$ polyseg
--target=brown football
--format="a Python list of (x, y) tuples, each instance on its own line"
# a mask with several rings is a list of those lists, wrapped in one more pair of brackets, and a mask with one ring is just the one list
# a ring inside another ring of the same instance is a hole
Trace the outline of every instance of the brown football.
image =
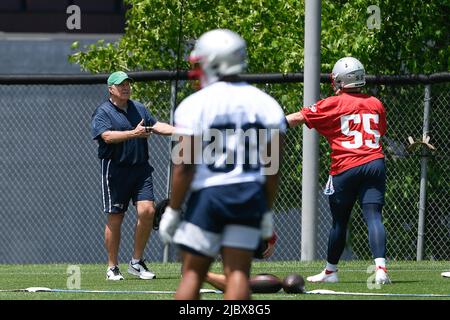
[(275, 293), (279, 291), (282, 287), (282, 283), (280, 279), (276, 276), (272, 274), (262, 273), (264, 274), (258, 274), (250, 278), (250, 288), (253, 293)]
[(294, 273), (287, 275), (283, 280), (282, 283), (283, 290), (287, 293), (304, 293), (305, 291), (305, 283), (304, 279), (301, 275)]

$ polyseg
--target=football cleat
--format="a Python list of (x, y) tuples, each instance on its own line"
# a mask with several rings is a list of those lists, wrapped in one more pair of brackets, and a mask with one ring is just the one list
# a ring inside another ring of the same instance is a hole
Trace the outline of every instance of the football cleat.
[(127, 272), (131, 274), (137, 276), (142, 279), (147, 280), (156, 278), (156, 275), (150, 271), (149, 270), (146, 265), (143, 259), (136, 263), (134, 265), (131, 260), (129, 263)]
[(450, 271), (448, 272), (443, 272), (442, 271), (441, 276), (444, 277), (450, 278)]
[(377, 266), (376, 268), (375, 281), (376, 284), (390, 284), (391, 282), (391, 281), (387, 273), (387, 271), (385, 267), (381, 267)]
[(335, 272), (324, 269), (322, 272), (316, 275), (307, 277), (307, 281), (315, 283), (325, 282), (334, 283), (338, 282), (339, 280), (338, 281), (337, 271)]
[(106, 278), (108, 280), (116, 281), (120, 280), (124, 280), (124, 279), (120, 271), (118, 266), (114, 266), (107, 269)]

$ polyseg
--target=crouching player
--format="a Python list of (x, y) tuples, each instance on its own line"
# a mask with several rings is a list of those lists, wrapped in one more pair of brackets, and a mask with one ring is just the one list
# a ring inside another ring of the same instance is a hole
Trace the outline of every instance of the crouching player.
[[(269, 258), (273, 254), (277, 237), (275, 233), (273, 233), (273, 237), (268, 240), (261, 240), (257, 249), (254, 253), (254, 258), (259, 259), (265, 259)], [(209, 271), (206, 276), (205, 281), (217, 289), (222, 290), (220, 291), (225, 291), (226, 287), (226, 278), (224, 274), (214, 273)], [(251, 278), (250, 285), (250, 289), (252, 293), (259, 293), (258, 278)]]

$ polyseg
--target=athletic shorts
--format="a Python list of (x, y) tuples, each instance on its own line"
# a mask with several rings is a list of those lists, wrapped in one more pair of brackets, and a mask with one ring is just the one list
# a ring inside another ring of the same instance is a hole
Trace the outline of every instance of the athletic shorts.
[(330, 176), (324, 191), (325, 195), (329, 195), (329, 201), (334, 203), (341, 204), (354, 203), (358, 198), (361, 204), (384, 204), (384, 199), (386, 187), (386, 172), (384, 159), (377, 159), (364, 164), (347, 170), (337, 175)]
[(104, 212), (109, 213), (123, 213), (127, 211), (130, 200), (135, 204), (136, 202), (145, 200), (154, 201), (154, 197), (152, 175), (153, 169), (148, 163), (130, 166), (120, 166), (108, 159), (101, 159), (102, 173), (102, 195)]
[(223, 247), (229, 247), (253, 251), (258, 247), (261, 238), (260, 225), (263, 214), (268, 211), (263, 186), (258, 182), (247, 183), (218, 186), (205, 188), (192, 193), (187, 204), (187, 208), (182, 221), (174, 236), (174, 241), (184, 250), (215, 258)]

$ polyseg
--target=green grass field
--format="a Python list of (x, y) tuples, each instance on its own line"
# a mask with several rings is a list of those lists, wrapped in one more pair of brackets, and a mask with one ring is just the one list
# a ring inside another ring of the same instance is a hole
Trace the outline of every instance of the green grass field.
[[(392, 262), (388, 264), (389, 272), (393, 284), (371, 289), (368, 288), (368, 278), (372, 275), (366, 271), (372, 262), (358, 261), (342, 261), (339, 266), (340, 283), (331, 284), (306, 284), (306, 290), (323, 289), (348, 292), (357, 292), (401, 294), (439, 294), (450, 295), (450, 279), (441, 277), (440, 272), (450, 270), (450, 262)], [(80, 265), (81, 275), (80, 290), (121, 291), (175, 291), (180, 278), (180, 263), (163, 264), (159, 263), (148, 264), (157, 275), (157, 279), (151, 280), (141, 280), (126, 273), (126, 262), (120, 266), (126, 281), (113, 282), (105, 280), (105, 264), (90, 264)], [(68, 276), (67, 271), (68, 264), (46, 264), (44, 265), (0, 265), (0, 290), (21, 289), (32, 287), (46, 287), (54, 289), (67, 289)], [(0, 292), (0, 300), (141, 300), (145, 299), (172, 300), (174, 294), (140, 294), (132, 293), (120, 294), (108, 293), (24, 292)], [(431, 297), (408, 297), (323, 295), (307, 294), (287, 294), (282, 291), (274, 294), (253, 294), (253, 300), (367, 300), (393, 300), (397, 299), (406, 300), (450, 300), (450, 296), (445, 298)], [(253, 262), (252, 275), (259, 273), (272, 273), (281, 278), (290, 273), (298, 273), (305, 277), (320, 272), (323, 266), (323, 262), (306, 262), (288, 261), (284, 262)], [(210, 300), (222, 299), (224, 295), (215, 293), (204, 293), (201, 299)], [(221, 272), (221, 265), (217, 263), (212, 266), (212, 271)], [(213, 288), (205, 283), (204, 288)]]

